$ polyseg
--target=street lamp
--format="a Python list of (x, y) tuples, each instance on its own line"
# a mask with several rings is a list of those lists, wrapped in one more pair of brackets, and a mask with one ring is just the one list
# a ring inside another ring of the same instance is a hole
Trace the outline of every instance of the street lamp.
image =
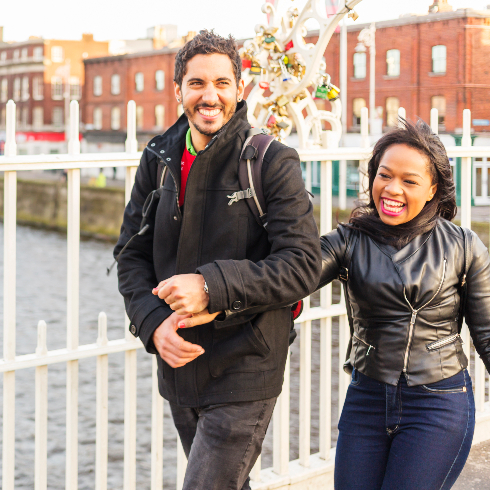
[(369, 106), (369, 116), (371, 133), (373, 134), (375, 114), (375, 60), (376, 56), (375, 35), (376, 30), (375, 23), (372, 23), (369, 28), (362, 29), (358, 37), (358, 43), (355, 49), (356, 52), (364, 53), (368, 50), (365, 48), (369, 48), (370, 58), (370, 83)]

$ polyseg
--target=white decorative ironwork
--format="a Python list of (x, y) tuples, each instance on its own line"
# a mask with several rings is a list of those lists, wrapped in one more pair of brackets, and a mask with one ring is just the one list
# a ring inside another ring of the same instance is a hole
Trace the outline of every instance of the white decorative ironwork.
[[(241, 52), (243, 68), (242, 76), (248, 86), (253, 80), (257, 82), (247, 98), (249, 120), (254, 127), (266, 127), (281, 140), (289, 135), (294, 123), (299, 137), (299, 148), (333, 148), (338, 146), (342, 131), (341, 122), (341, 103), (339, 99), (339, 89), (331, 83), (323, 56), (326, 48), (340, 20), (347, 14), (355, 20), (358, 16), (352, 9), (363, 0), (346, 0), (344, 6), (333, 16), (328, 17), (324, 0), (308, 0), (301, 13), (290, 0), (276, 0), (274, 4), (269, 3), (263, 4), (262, 11), (268, 15), (269, 21), (268, 25), (260, 24), (255, 27), (256, 37), (245, 42)], [(305, 24), (313, 19), (319, 26), (318, 39), (316, 44), (306, 42), (307, 29)], [(318, 110), (310, 88), (312, 86), (315, 97), (330, 100), (331, 110)], [(331, 129), (324, 130), (324, 122), (329, 124)]]

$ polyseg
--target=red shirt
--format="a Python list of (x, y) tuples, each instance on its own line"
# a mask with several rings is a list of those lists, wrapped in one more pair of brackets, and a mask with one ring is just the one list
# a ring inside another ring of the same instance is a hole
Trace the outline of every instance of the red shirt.
[(181, 184), (179, 198), (179, 206), (183, 206), (184, 202), (185, 193), (186, 185), (190, 169), (196, 157), (189, 152), (185, 146), (184, 152), (182, 156), (181, 167)]

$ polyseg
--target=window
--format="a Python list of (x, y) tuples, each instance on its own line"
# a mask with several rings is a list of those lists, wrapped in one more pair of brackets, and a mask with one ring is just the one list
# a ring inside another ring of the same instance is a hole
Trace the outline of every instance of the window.
[(434, 108), (438, 110), (438, 124), (441, 129), (445, 129), (446, 106), (446, 98), (443, 96), (433, 96), (431, 99), (431, 108)]
[(21, 52), (21, 58), (24, 62), (25, 61), (28, 59), (28, 48), (23, 48)]
[(24, 76), (22, 79), (22, 100), (24, 101), (28, 100), (30, 95), (29, 92), (29, 78), (28, 76)]
[(387, 71), (387, 76), (396, 77), (400, 75), (400, 51), (397, 49), (392, 49), (387, 51), (386, 55)]
[(51, 49), (51, 58), (52, 62), (56, 63), (60, 63), (64, 61), (64, 52), (63, 47), (59, 46), (52, 46)]
[(21, 125), (24, 129), (25, 128), (28, 126), (28, 108), (23, 108), (21, 112), (22, 116), (21, 117)]
[(113, 74), (111, 78), (111, 94), (115, 95), (119, 95), (120, 93), (120, 75), (118, 74)]
[(354, 59), (353, 57), (354, 65), (354, 78), (358, 79), (362, 79), (366, 77), (366, 53), (359, 52), (361, 53), (354, 53)]
[(4, 108), (2, 108), (0, 114), (0, 127), (5, 127), (6, 125), (6, 109)]
[(77, 77), (70, 77), (70, 98), (73, 99), (78, 99), (81, 97), (80, 82), (79, 78)]
[(63, 81), (61, 77), (55, 76), (51, 78), (51, 91), (52, 99), (55, 100), (61, 100), (63, 97)]
[(446, 73), (446, 46), (442, 45), (432, 46), (432, 73)]
[(144, 74), (141, 72), (139, 72), (135, 74), (135, 90), (138, 92), (142, 92), (144, 89)]
[(0, 54), (0, 60), (1, 62), (5, 62), (7, 59), (7, 53), (8, 52), (4, 51)]
[(400, 105), (399, 99), (396, 97), (388, 97), (386, 100), (386, 122), (387, 126), (392, 127), (396, 127), (398, 124), (398, 112)]
[(3, 80), (2, 78), (0, 89), (0, 102), (7, 102), (8, 98), (8, 79), (4, 78)]
[(21, 84), (21, 79), (18, 77), (14, 79), (13, 90), (13, 100), (16, 101), (20, 100)]
[(100, 76), (95, 76), (93, 80), (93, 95), (96, 96), (101, 96), (102, 94), (102, 77)]
[(136, 109), (136, 125), (137, 129), (142, 129), (143, 127), (143, 107), (141, 106), (137, 106)]
[(42, 107), (35, 107), (33, 110), (33, 128), (38, 130), (42, 128), (44, 124), (44, 112)]
[(164, 90), (165, 84), (165, 74), (163, 70), (157, 70), (155, 73), (155, 82), (156, 90), (160, 91)]
[(93, 126), (95, 130), (101, 130), (102, 128), (102, 109), (98, 107), (95, 107), (93, 113)]
[(43, 94), (44, 82), (43, 77), (39, 76), (37, 76), (33, 78), (33, 99), (36, 100), (42, 100), (43, 98)]
[(52, 123), (55, 129), (59, 129), (62, 128), (63, 124), (63, 108), (61, 107), (54, 107), (52, 111)]
[(164, 127), (164, 117), (165, 115), (164, 106), (159, 104), (155, 106), (155, 124), (156, 128), (163, 129)]
[(366, 107), (366, 103), (365, 99), (361, 98), (357, 98), (353, 99), (353, 125), (356, 126), (360, 126), (361, 122), (361, 109), (365, 107)]
[(20, 51), (17, 49), (13, 51), (13, 59), (14, 61), (18, 61), (19, 59)]
[(43, 50), (44, 52), (43, 47), (40, 46), (36, 47), (35, 47), (33, 51), (33, 57), (35, 61), (43, 61), (44, 55)]
[(111, 129), (114, 130), (119, 130), (120, 126), (121, 112), (119, 107), (113, 107), (111, 110)]

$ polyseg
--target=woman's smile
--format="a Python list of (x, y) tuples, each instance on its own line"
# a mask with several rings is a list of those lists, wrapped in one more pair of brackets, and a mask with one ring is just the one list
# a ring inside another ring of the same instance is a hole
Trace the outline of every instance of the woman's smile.
[(405, 210), (406, 206), (404, 203), (385, 197), (381, 197), (381, 209), (383, 213), (389, 216), (399, 216)]

